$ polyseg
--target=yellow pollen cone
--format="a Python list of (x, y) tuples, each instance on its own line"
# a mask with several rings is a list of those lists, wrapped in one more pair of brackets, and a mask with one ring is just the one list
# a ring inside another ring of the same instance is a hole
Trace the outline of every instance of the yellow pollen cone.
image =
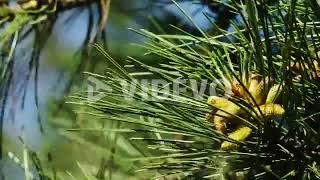
[(225, 98), (220, 97), (216, 96), (210, 96), (208, 99), (207, 103), (213, 107), (221, 109), (226, 107), (230, 105), (230, 104), (234, 104), (232, 102)]
[[(278, 117), (283, 115), (285, 112), (285, 110), (280, 106), (282, 105), (276, 104), (265, 104), (260, 106), (259, 107), (259, 108), (265, 117), (269, 118), (270, 117), (274, 116), (278, 116)], [(255, 107), (254, 110), (259, 113), (258, 107)]]
[(235, 104), (233, 102), (226, 107), (221, 110), (217, 110), (215, 114), (213, 116), (210, 121), (212, 122), (216, 130), (222, 133), (226, 133), (226, 122), (227, 122), (234, 118), (234, 116), (239, 114), (241, 112), (241, 108)]
[(310, 67), (309, 63), (305, 62), (292, 62), (290, 65), (291, 69), (295, 72), (297, 73), (301, 73), (307, 71), (308, 71), (308, 73), (314, 77), (319, 76), (320, 74), (320, 68), (319, 63), (315, 60), (314, 59), (312, 63), (314, 67)]
[(232, 82), (232, 91), (234, 95), (234, 96), (243, 97), (244, 97), (245, 92), (241, 84), (236, 80)]
[[(264, 93), (263, 91), (265, 86), (268, 86), (264, 83), (267, 83), (267, 81), (264, 82), (263, 80), (258, 83), (257, 84), (256, 80), (254, 80), (250, 83), (249, 92), (255, 101), (258, 105), (262, 104), (264, 99)], [(255, 102), (252, 100), (253, 99), (249, 97), (250, 102), (253, 104)]]
[(219, 116), (229, 119), (234, 118), (234, 116), (239, 114), (241, 112), (241, 108), (235, 104), (230, 101), (229, 100), (230, 104), (224, 108), (221, 108), (221, 110), (216, 110), (218, 111), (214, 114), (217, 116)]
[[(250, 94), (251, 94), (254, 99), (256, 99), (255, 95), (259, 84), (258, 78), (251, 78), (250, 84), (248, 90)], [(254, 102), (253, 101), (250, 96), (247, 96), (247, 98), (250, 102)]]
[(227, 130), (225, 120), (223, 117), (218, 116), (214, 116), (212, 119), (212, 122), (215, 129), (219, 132), (223, 134), (225, 134)]
[(36, 9), (38, 5), (38, 1), (36, 0), (31, 0), (27, 2), (23, 2), (25, 3), (21, 4), (21, 8), (27, 10), (32, 9)]
[(250, 93), (254, 91), (258, 85), (259, 83), (258, 79), (256, 78), (252, 78), (254, 79), (251, 79), (249, 87), (249, 89), (248, 89)]
[(280, 84), (276, 84), (278, 85), (275, 85), (272, 87), (270, 89), (267, 96), (266, 100), (266, 104), (273, 103), (276, 99), (278, 95), (279, 95), (282, 90), (282, 86)]
[[(236, 130), (228, 135), (229, 138), (234, 140), (242, 142), (251, 134), (252, 130), (252, 129), (246, 126), (242, 125), (240, 125)], [(224, 141), (221, 145), (221, 149), (224, 150), (231, 150), (237, 148), (238, 145), (234, 143), (228, 141)]]

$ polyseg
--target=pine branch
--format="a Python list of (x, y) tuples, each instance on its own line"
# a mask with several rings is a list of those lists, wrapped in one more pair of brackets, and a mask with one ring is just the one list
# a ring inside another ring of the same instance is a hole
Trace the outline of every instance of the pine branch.
[(12, 13), (19, 12), (19, 11), (24, 12), (29, 10), (30, 13), (36, 13), (45, 12), (43, 11), (36, 11), (42, 9), (45, 5), (45, 7), (50, 7), (47, 9), (51, 10), (46, 12), (58, 11), (56, 12), (58, 12), (67, 10), (73, 8), (88, 6), (93, 3), (97, 3), (101, 0), (50, 0), (46, 1), (34, 0), (19, 0), (17, 3), (19, 4), (15, 6), (9, 6), (7, 2), (1, 2), (1, 8), (5, 10), (1, 11), (6, 11), (12, 14)]
[[(139, 45), (146, 49), (146, 55), (152, 55), (166, 59), (162, 64), (150, 65), (129, 57), (130, 65), (145, 70), (140, 73), (129, 73), (99, 46), (95, 47), (111, 62), (109, 73), (96, 76), (112, 88), (112, 92), (106, 93), (106, 97), (97, 101), (88, 102), (84, 95), (75, 96), (72, 102), (92, 108), (95, 112), (81, 112), (101, 119), (120, 122), (128, 125), (128, 129), (117, 129), (112, 131), (131, 134), (127, 136), (133, 141), (141, 141), (147, 144), (146, 147), (155, 151), (155, 156), (139, 158), (144, 165), (141, 170), (156, 170), (165, 176), (173, 174), (192, 176), (196, 179), (214, 177), (218, 175), (234, 177), (240, 172), (249, 177), (275, 179), (288, 178), (317, 177), (317, 171), (311, 168), (319, 160), (318, 116), (314, 122), (301, 121), (307, 117), (312, 117), (318, 113), (319, 75), (320, 70), (316, 51), (320, 28), (315, 15), (303, 1), (296, 1), (288, 3), (281, 1), (266, 7), (259, 1), (242, 3), (230, 8), (241, 16), (244, 26), (233, 26), (236, 31), (228, 33), (221, 30), (222, 35), (210, 36), (199, 29), (202, 36), (198, 37), (176, 27), (181, 35), (156, 34), (145, 30), (135, 31), (150, 40), (146, 45)], [(169, 91), (170, 96), (163, 99), (153, 93), (162, 93), (159, 89), (140, 83), (136, 85), (137, 90), (130, 95), (130, 87), (123, 87), (121, 82), (131, 83), (135, 78), (141, 78), (147, 72), (154, 77), (166, 79), (170, 83), (176, 82), (185, 88), (187, 92), (177, 95)], [(200, 100), (192, 96), (194, 87), (178, 82), (182, 79), (208, 80), (215, 81), (220, 89), (213, 98), (207, 91)], [(72, 131), (102, 131), (100, 130), (81, 128)], [(278, 17), (276, 12), (287, 12), (285, 17)], [(186, 12), (176, 3), (175, 3), (186, 16)], [(192, 18), (188, 16), (189, 20), (196, 25)], [(229, 87), (232, 91), (225, 94)], [(262, 18), (265, 22), (261, 22), (258, 17)], [(127, 96), (133, 97), (128, 101)], [(208, 97), (209, 108), (206, 101)], [(228, 39), (226, 42), (221, 37)]]

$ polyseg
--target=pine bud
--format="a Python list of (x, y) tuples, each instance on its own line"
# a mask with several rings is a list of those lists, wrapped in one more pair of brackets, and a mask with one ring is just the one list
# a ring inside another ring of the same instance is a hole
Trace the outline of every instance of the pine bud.
[(209, 121), (213, 123), (214, 128), (218, 131), (222, 133), (226, 133), (226, 122), (228, 122), (241, 112), (241, 108), (232, 102), (228, 100), (223, 98), (219, 98), (211, 96), (208, 100), (208, 104), (213, 104), (211, 105), (220, 109), (218, 110), (213, 114), (211, 116), (209, 119)]
[(212, 122), (215, 129), (219, 132), (223, 134), (225, 134), (227, 130), (226, 125), (225, 119), (222, 117), (218, 116), (214, 116)]
[[(229, 138), (234, 140), (242, 142), (251, 134), (252, 130), (252, 129), (246, 126), (242, 125), (240, 125), (236, 130), (228, 135)], [(228, 141), (224, 141), (221, 145), (221, 149), (224, 150), (231, 150), (237, 148), (238, 145), (234, 143)]]
[(231, 104), (233, 104), (232, 102), (225, 98), (220, 97), (216, 96), (210, 96), (208, 99), (207, 103), (213, 107), (220, 109), (224, 108)]
[[(250, 84), (249, 90), (248, 90), (252, 97), (253, 97), (253, 99), (251, 98), (249, 97), (250, 102), (253, 104), (254, 104), (254, 101), (258, 104), (259, 105), (261, 105), (263, 103), (265, 95), (264, 97), (264, 89), (267, 85), (268, 81), (268, 79), (264, 80), (262, 80), (258, 83), (257, 84), (256, 80), (252, 80), (252, 82)], [(254, 100), (253, 102), (253, 100), (254, 98)]]
[[(260, 107), (255, 107), (254, 110), (259, 114), (260, 114), (259, 112), (261, 111), (264, 116), (268, 118), (275, 116), (279, 117), (283, 115), (285, 112), (285, 110), (280, 106), (282, 105), (276, 104), (265, 104), (263, 105), (258, 106)], [(259, 110), (260, 108), (260, 111)]]
[(30, 0), (21, 4), (21, 8), (25, 10), (36, 9), (38, 6), (38, 1), (36, 0)]
[(279, 95), (282, 90), (282, 86), (280, 84), (276, 84), (278, 85), (275, 85), (272, 87), (270, 89), (267, 96), (266, 100), (266, 104), (273, 103), (276, 99), (278, 95)]

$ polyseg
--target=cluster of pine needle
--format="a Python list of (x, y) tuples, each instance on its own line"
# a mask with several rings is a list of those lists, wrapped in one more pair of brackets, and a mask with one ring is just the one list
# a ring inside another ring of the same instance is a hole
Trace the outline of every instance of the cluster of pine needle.
[[(233, 178), (256, 179), (320, 179), (319, 161), (320, 157), (319, 76), (320, 71), (318, 50), (320, 25), (318, 11), (319, 5), (310, 1), (295, 0), (289, 1), (275, 1), (270, 5), (262, 1), (233, 1), (227, 6), (243, 20), (241, 26), (231, 22), (232, 32), (217, 28), (221, 35), (211, 35), (201, 30), (188, 14), (174, 0), (173, 2), (198, 30), (201, 36), (195, 36), (177, 27), (172, 27), (181, 33), (172, 35), (166, 34), (155, 34), (144, 29), (135, 31), (148, 39), (146, 45), (139, 45), (147, 50), (145, 55), (160, 57), (164, 60), (157, 64), (150, 64), (139, 61), (132, 57), (127, 58), (130, 66), (121, 66), (98, 45), (96, 47), (111, 63), (105, 74), (100, 75), (88, 73), (112, 87), (112, 92), (105, 92), (106, 97), (96, 102), (88, 102), (85, 95), (74, 96), (73, 103), (83, 105), (92, 109), (81, 113), (90, 115), (100, 121), (117, 123), (111, 128), (102, 128), (90, 129), (90, 132), (117, 132), (117, 136), (125, 137), (141, 154), (127, 160), (138, 164), (137, 173), (144, 171), (151, 172), (156, 178), (171, 179), (229, 179)], [(161, 78), (178, 83), (180, 79), (195, 79), (200, 81), (204, 79), (217, 82), (217, 94), (211, 97), (207, 91), (202, 99), (192, 97), (193, 88), (186, 83), (179, 83), (188, 90), (175, 96), (164, 98), (157, 95), (163, 93), (150, 86), (134, 80), (145, 78)], [(137, 82), (136, 89), (132, 94), (130, 87), (124, 88), (123, 81), (128, 83)], [(85, 126), (69, 131), (88, 131)], [(214, 22), (209, 16), (207, 21)], [(143, 98), (146, 93), (150, 98)], [(227, 93), (231, 86), (231, 93)], [(114, 155), (118, 154), (115, 148)], [(115, 144), (119, 144), (115, 139)]]

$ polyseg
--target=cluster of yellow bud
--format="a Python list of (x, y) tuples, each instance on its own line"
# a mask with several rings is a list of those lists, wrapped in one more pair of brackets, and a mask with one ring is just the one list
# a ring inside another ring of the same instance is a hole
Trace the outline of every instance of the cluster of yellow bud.
[(38, 0), (20, 0), (18, 1), (17, 1), (21, 8), (21, 9), (26, 10), (28, 10), (37, 9), (37, 8), (39, 4), (38, 5)]
[[(54, 3), (58, 3), (57, 2), (56, 0), (40, 0), (42, 1), (38, 0), (18, 0), (17, 2), (19, 5), (21, 9), (26, 10), (35, 10), (40, 9), (42, 5), (45, 5), (50, 6), (50, 7), (54, 5)], [(68, 0), (67, 2), (69, 2)]]
[(313, 62), (308, 63), (304, 62), (302, 63), (298, 62), (292, 63), (290, 65), (290, 70), (295, 73), (297, 74), (297, 78), (301, 78), (301, 74), (304, 73), (306, 73), (309, 78), (312, 79), (316, 77), (320, 77), (320, 64), (315, 60), (311, 61)]
[[(248, 115), (244, 109), (235, 103), (231, 101), (227, 98), (215, 96), (210, 96), (208, 99), (208, 104), (214, 108), (212, 112), (208, 117), (208, 119), (213, 125), (216, 130), (221, 133), (227, 135), (231, 139), (242, 142), (252, 133), (252, 129), (244, 124), (243, 121), (239, 120), (237, 122), (238, 117), (249, 119), (250, 122), (250, 117), (256, 117), (267, 119), (276, 116), (282, 116), (285, 112), (283, 108), (280, 104), (275, 104), (276, 99), (281, 91), (282, 89), (280, 84), (276, 84), (271, 87), (267, 85), (271, 83), (269, 78), (263, 78), (256, 74), (251, 74), (246, 83), (244, 81), (242, 86), (236, 79), (232, 83), (232, 88), (233, 96), (240, 98), (248, 103), (252, 107), (253, 113)], [(228, 141), (224, 141), (221, 145), (221, 149), (226, 150), (231, 150), (236, 148), (237, 144)], [(228, 132), (227, 123), (232, 124), (238, 124), (237, 128), (232, 132)]]

